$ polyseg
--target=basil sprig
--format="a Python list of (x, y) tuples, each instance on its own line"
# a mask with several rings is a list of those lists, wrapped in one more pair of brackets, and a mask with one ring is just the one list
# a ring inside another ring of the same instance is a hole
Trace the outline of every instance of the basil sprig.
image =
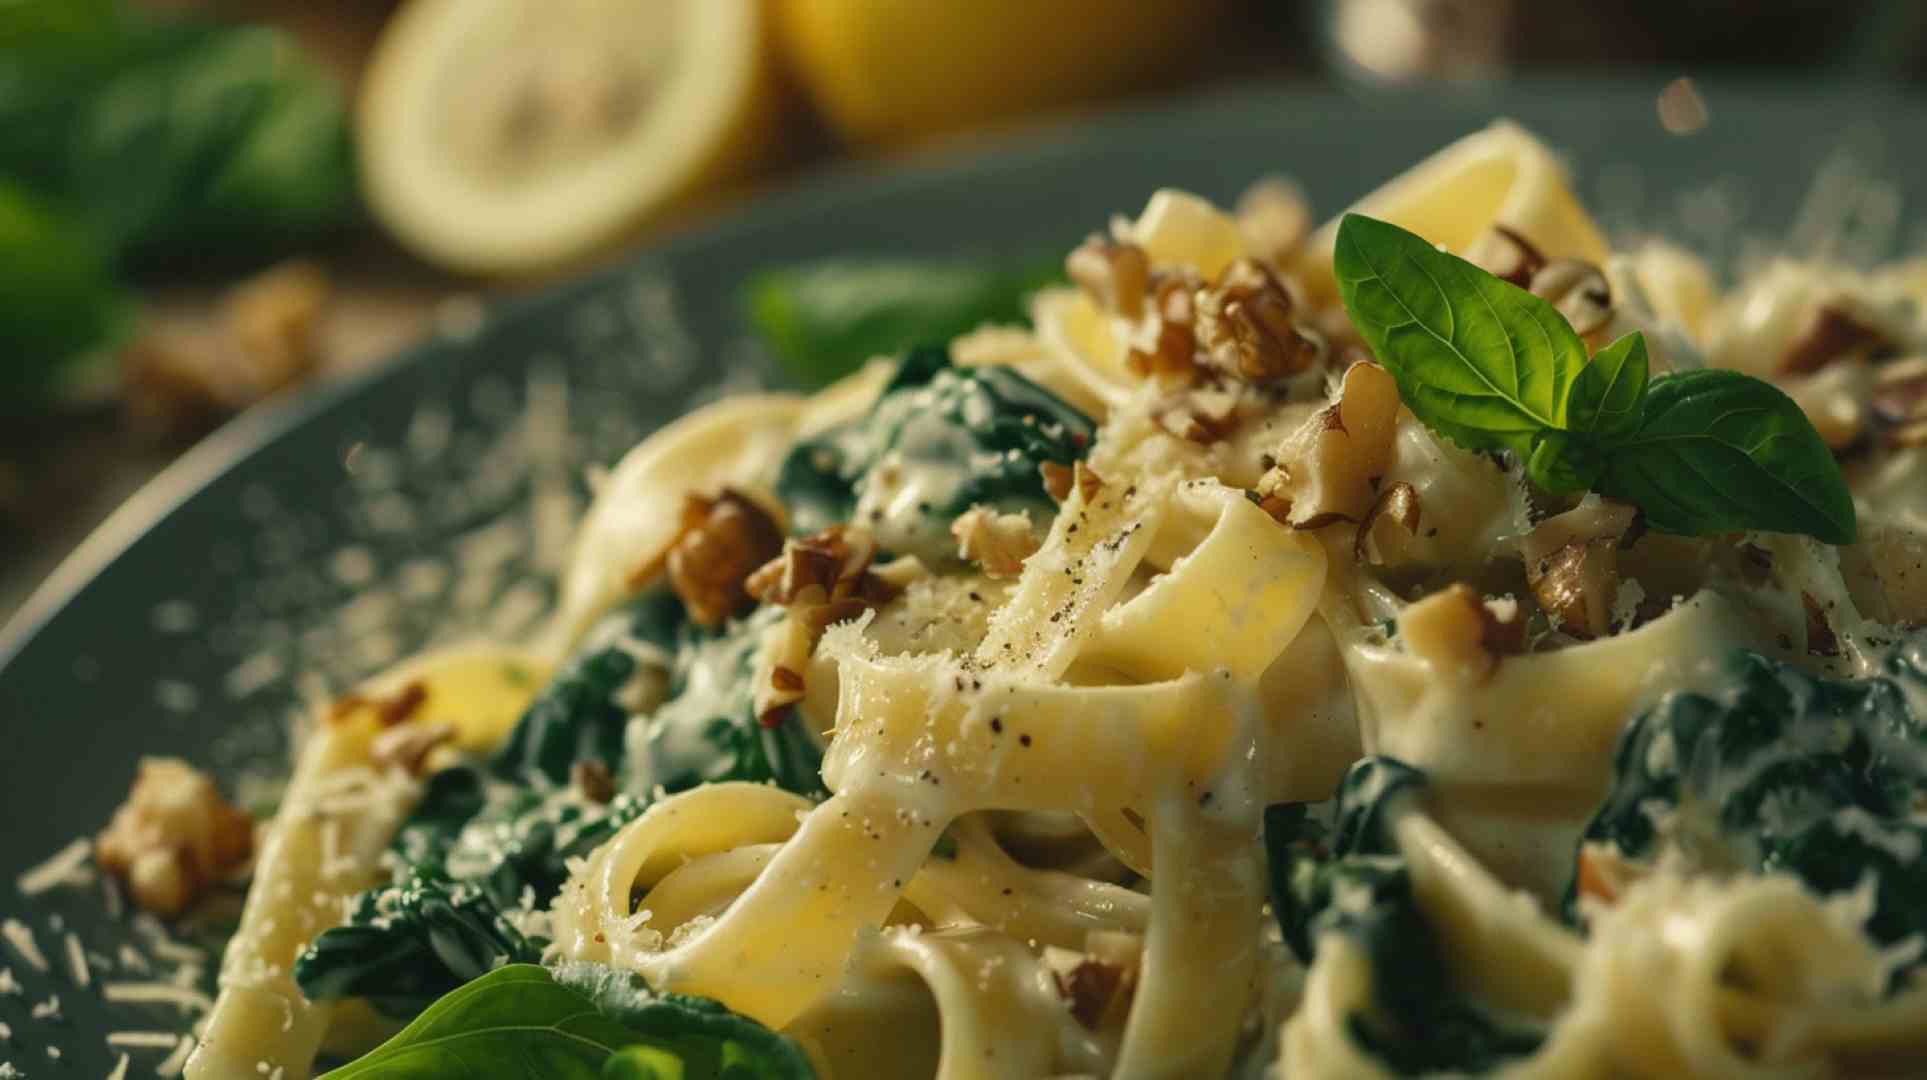
[(1831, 453), (1797, 404), (1771, 384), (1728, 369), (1691, 370), (1651, 377), (1644, 339), (1635, 331), (1588, 357), (1584, 343), (1553, 305), (1389, 223), (1350, 213), (1338, 228), (1333, 267), (1352, 322), (1394, 378), (1406, 405), (1429, 428), (1467, 450), (1514, 451), (1534, 483), (1555, 494), (1589, 490), (1641, 506), (1651, 527), (1680, 534), (1757, 530), (1807, 534), (1832, 544), (1852, 543), (1857, 533), (1854, 504)]

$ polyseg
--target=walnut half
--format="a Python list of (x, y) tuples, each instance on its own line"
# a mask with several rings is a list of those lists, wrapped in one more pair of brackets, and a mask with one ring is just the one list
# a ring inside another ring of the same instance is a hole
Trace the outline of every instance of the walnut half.
[(143, 909), (166, 918), (179, 916), (213, 884), (245, 863), (252, 853), (253, 823), (249, 816), (224, 800), (210, 778), (178, 758), (146, 758), (141, 761), (129, 797), (95, 841), (95, 859), (103, 869), (125, 881), (135, 903)]
[[(692, 493), (685, 496), (680, 531), (664, 553), (670, 584), (696, 623), (713, 628), (750, 606), (752, 600), (745, 586), (750, 574), (781, 551), (784, 543), (779, 522), (755, 500), (734, 489), (726, 488), (714, 499)], [(654, 558), (632, 575), (632, 581), (653, 576)]]
[(1242, 258), (1228, 265), (1213, 286), (1198, 290), (1195, 298), (1196, 334), (1211, 367), (1224, 375), (1258, 385), (1307, 371), (1323, 357), (1322, 344), (1301, 330), (1292, 317), (1292, 300), (1276, 277), (1261, 262)]
[(1400, 399), (1392, 375), (1376, 363), (1357, 363), (1346, 371), (1337, 400), (1284, 440), (1276, 455), (1277, 464), (1261, 479), (1258, 494), (1267, 509), (1285, 512), (1284, 522), (1298, 528), (1318, 528), (1341, 520), (1360, 521), (1370, 510), (1376, 498), (1375, 484), (1391, 465)]

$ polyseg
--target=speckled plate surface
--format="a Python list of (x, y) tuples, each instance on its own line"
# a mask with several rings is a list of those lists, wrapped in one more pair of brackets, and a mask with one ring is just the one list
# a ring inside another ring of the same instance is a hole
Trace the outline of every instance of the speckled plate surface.
[[(1457, 136), (1507, 114), (1571, 155), (1584, 196), (1613, 231), (1658, 230), (1721, 257), (1833, 237), (1854, 256), (1927, 248), (1903, 212), (1927, 199), (1926, 105), (1866, 88), (1704, 86), (1712, 123), (1691, 138), (1665, 134), (1653, 105), (1667, 75), (1596, 83), (1522, 84), (1480, 92), (1350, 96), (1273, 87), (1093, 119), (986, 148), (955, 150), (896, 171), (840, 172), (635, 257), (621, 267), (498, 312), (464, 321), (377, 374), (231, 425), (171, 469), (113, 518), (0, 633), (0, 912), (30, 927), (51, 965), (44, 973), (0, 945), (21, 992), (0, 979), (0, 1058), (28, 1076), (105, 1076), (118, 1056), (103, 1040), (108, 1030), (178, 1031), (192, 1019), (170, 1006), (108, 1004), (101, 985), (130, 977), (119, 946), (147, 941), (143, 928), (107, 915), (99, 888), (61, 889), (29, 902), (15, 890), (16, 875), (107, 820), (142, 754), (179, 754), (235, 776), (270, 771), (285, 751), (286, 720), (306, 694), (325, 694), (438, 636), (513, 631), (539, 617), (574, 514), (585, 504), (584, 468), (612, 462), (635, 440), (700, 399), (775, 380), (734, 311), (735, 283), (756, 266), (834, 253), (1030, 252), (1073, 240), (1167, 184), (1227, 200), (1263, 172), (1289, 171), (1325, 213)], [(1801, 216), (1808, 194), (1828, 176), (1882, 180), (1870, 199), (1829, 199), (1824, 214)], [(65, 956), (68, 933), (90, 958), (91, 986), (79, 986)], [(149, 1075), (167, 1051), (136, 1048), (131, 1075)], [(177, 977), (209, 990), (214, 957)]]

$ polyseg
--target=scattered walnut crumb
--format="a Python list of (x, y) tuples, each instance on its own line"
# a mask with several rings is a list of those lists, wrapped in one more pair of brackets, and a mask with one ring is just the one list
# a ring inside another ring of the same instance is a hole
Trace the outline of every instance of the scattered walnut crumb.
[(922, 563), (911, 557), (872, 567), (879, 547), (870, 531), (855, 525), (834, 525), (812, 536), (787, 540), (778, 554), (748, 576), (744, 587), (753, 599), (788, 608), (787, 617), (766, 631), (755, 678), (755, 712), (766, 726), (779, 722), (781, 710), (804, 698), (807, 688), (804, 672), (822, 633), (829, 625), (857, 617), (865, 610), (887, 603), (924, 572)]
[(1081, 954), (1064, 950), (1050, 950), (1046, 960), (1058, 992), (1066, 1001), (1073, 1017), (1085, 1028), (1093, 1031), (1120, 1026), (1128, 1014), (1141, 969), (1143, 944), (1141, 937), (1129, 933), (1094, 931), (1087, 936), (1085, 952)]
[(1382, 565), (1387, 562), (1387, 549), (1401, 541), (1407, 543), (1418, 534), (1422, 513), (1420, 498), (1412, 485), (1404, 481), (1398, 481), (1384, 486), (1361, 522), (1356, 533), (1353, 550), (1355, 560), (1363, 564)]
[(210, 777), (176, 758), (143, 758), (128, 797), (94, 844), (96, 862), (105, 870), (124, 881), (134, 902), (143, 909), (169, 919), (180, 915), (212, 885), (244, 863), (253, 851), (253, 823), (249, 816), (224, 800)]
[(614, 798), (616, 791), (614, 779), (609, 769), (603, 762), (590, 758), (582, 758), (573, 763), (570, 772), (571, 785), (588, 801), (604, 805)]
[(1072, 485), (1073, 471), (1071, 467), (1053, 461), (1045, 461), (1040, 464), (1039, 472), (1045, 490), (1055, 502), (1061, 504), (1068, 500)]
[(1822, 606), (1810, 593), (1802, 592), (1802, 600), (1806, 624), (1806, 650), (1809, 655), (1820, 657), (1835, 657), (1840, 655), (1839, 640)]
[(1193, 381), (1200, 371), (1195, 323), (1195, 294), (1203, 282), (1193, 270), (1161, 270), (1153, 274), (1150, 287), (1151, 302), (1133, 334), (1133, 341), (1126, 355), (1126, 364), (1133, 373), (1169, 385), (1184, 385)]
[(1014, 577), (1021, 573), (1024, 561), (1039, 549), (1040, 542), (1026, 513), (999, 513), (991, 507), (974, 506), (953, 521), (950, 532), (959, 545), (958, 557), (980, 567), (989, 578), (998, 579)]

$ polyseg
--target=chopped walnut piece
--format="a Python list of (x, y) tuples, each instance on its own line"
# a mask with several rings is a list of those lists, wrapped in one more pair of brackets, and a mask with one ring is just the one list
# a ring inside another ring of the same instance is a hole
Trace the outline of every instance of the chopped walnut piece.
[(1341, 520), (1360, 521), (1376, 499), (1375, 483), (1391, 465), (1400, 402), (1395, 382), (1383, 367), (1374, 363), (1357, 363), (1346, 371), (1336, 403), (1322, 410), (1284, 440), (1275, 456), (1278, 463), (1261, 479), (1257, 494), (1274, 505), (1289, 504), (1288, 523), (1298, 528), (1317, 528)]
[(1041, 546), (1027, 514), (1021, 513), (999, 513), (991, 507), (974, 506), (952, 522), (951, 533), (959, 545), (959, 557), (980, 567), (987, 576), (994, 579), (1016, 577), (1022, 570), (1024, 561)]
[(1608, 634), (1619, 587), (1617, 552), (1639, 521), (1637, 509), (1629, 504), (1589, 498), (1576, 507), (1542, 521), (1520, 542), (1528, 583), (1543, 610), (1560, 631), (1587, 640)]
[(377, 735), (370, 745), (370, 759), (379, 765), (400, 770), (419, 776), (430, 753), (437, 747), (454, 739), (456, 731), (453, 725), (445, 722), (431, 723), (406, 723), (391, 727)]
[(1842, 356), (1855, 355), (1867, 356), (1892, 347), (1893, 343), (1886, 333), (1864, 321), (1838, 303), (1828, 303), (1817, 307), (1803, 331), (1789, 343), (1775, 368), (1775, 373), (1781, 375), (1816, 372)]
[(1150, 262), (1143, 249), (1134, 244), (1115, 241), (1094, 233), (1070, 253), (1066, 260), (1065, 268), (1067, 276), (1087, 293), (1099, 307), (1135, 321), (1142, 315), (1150, 282)]
[(1236, 431), (1243, 418), (1246, 388), (1241, 382), (1226, 382), (1213, 385), (1184, 388), (1166, 397), (1153, 408), (1152, 418), (1161, 429), (1173, 435), (1201, 445), (1208, 445), (1229, 439)]
[(1810, 593), (1802, 592), (1802, 600), (1806, 624), (1806, 650), (1809, 655), (1820, 657), (1835, 657), (1841, 654), (1837, 635), (1833, 629), (1824, 609)]
[(1546, 256), (1523, 235), (1503, 225), (1494, 225), (1467, 252), (1468, 259), (1494, 275), (1520, 288), (1529, 288), (1535, 275), (1549, 263)]
[(1195, 301), (1196, 336), (1212, 368), (1222, 374), (1252, 383), (1265, 383), (1305, 371), (1322, 359), (1322, 343), (1307, 335), (1292, 319), (1292, 300), (1277, 278), (1259, 261), (1242, 258), (1228, 265), (1213, 286), (1197, 290)]
[(1410, 652), (1423, 659), (1439, 674), (1476, 683), (1488, 681), (1502, 656), (1522, 652), (1524, 621), (1516, 603), (1506, 599), (1487, 603), (1470, 585), (1455, 584), (1408, 605), (1397, 618), (1398, 634)]
[(1198, 374), (1194, 300), (1196, 291), (1202, 283), (1194, 272), (1186, 271), (1159, 271), (1153, 275), (1151, 287), (1152, 302), (1133, 335), (1133, 342), (1126, 356), (1126, 364), (1133, 373), (1168, 385), (1190, 383)]
[(1615, 843), (1587, 841), (1581, 845), (1576, 863), (1575, 888), (1577, 896), (1610, 906), (1632, 886), (1652, 872), (1651, 864), (1626, 858)]
[(1603, 540), (1585, 543), (1574, 542), (1527, 566), (1528, 582), (1541, 607), (1560, 631), (1587, 641), (1605, 635), (1610, 628), (1610, 618), (1618, 590), (1617, 551), (1614, 542)]
[(1039, 469), (1041, 480), (1046, 491), (1055, 502), (1061, 504), (1068, 499), (1072, 488), (1073, 468), (1050, 460), (1040, 463)]
[(1398, 481), (1383, 488), (1360, 524), (1354, 542), (1354, 557), (1357, 562), (1381, 565), (1386, 562), (1385, 542), (1378, 537), (1394, 535), (1391, 528), (1380, 529), (1381, 525), (1393, 526), (1402, 531), (1403, 539), (1408, 541), (1417, 534), (1421, 517), (1421, 504), (1416, 490), (1408, 482)]
[(841, 600), (858, 594), (878, 549), (875, 539), (867, 529), (848, 525), (834, 525), (811, 536), (791, 539), (783, 543), (780, 553), (749, 575), (745, 585), (749, 595), (759, 601), (786, 606)]
[(427, 688), (420, 679), (410, 681), (392, 695), (375, 703), (379, 723), (384, 727), (392, 727), (406, 722), (426, 703), (428, 696)]
[(766, 631), (755, 677), (755, 713), (768, 726), (780, 721), (780, 711), (803, 697), (807, 688), (803, 674), (823, 629), (891, 600), (924, 570), (914, 557), (871, 568), (878, 548), (873, 536), (861, 527), (836, 524), (814, 535), (785, 541), (779, 554), (747, 577), (746, 588), (752, 598), (789, 608), (787, 617)]
[(1610, 322), (1614, 310), (1610, 286), (1602, 270), (1594, 264), (1576, 259), (1560, 258), (1550, 260), (1533, 274), (1529, 287), (1531, 292), (1552, 304), (1568, 322), (1577, 334), (1584, 336), (1602, 329)]
[(1143, 945), (1141, 937), (1129, 933), (1094, 931), (1088, 935), (1084, 953), (1052, 948), (1047, 950), (1044, 960), (1059, 993), (1066, 1001), (1073, 1017), (1085, 1028), (1093, 1031), (1121, 1025), (1127, 1015), (1140, 973)]
[(350, 692), (335, 700), (327, 711), (327, 723), (341, 723), (362, 708), (373, 708), (380, 726), (387, 728), (406, 723), (428, 699), (428, 689), (420, 679), (413, 679), (385, 697), (371, 698), (359, 692)]
[(1774, 569), (1775, 562), (1772, 552), (1751, 543), (1740, 543), (1736, 551), (1740, 575), (1747, 584), (1754, 587), (1761, 587), (1768, 583)]
[(784, 543), (778, 523), (758, 502), (735, 490), (726, 488), (715, 499), (693, 494), (685, 495), (681, 531), (666, 551), (666, 564), (670, 583), (696, 623), (713, 628), (752, 604), (744, 585), (754, 569), (781, 553)]
[(210, 778), (178, 758), (143, 758), (128, 797), (94, 845), (95, 857), (101, 868), (125, 881), (137, 906), (168, 919), (180, 915), (213, 884), (244, 864), (253, 851), (253, 823), (249, 816), (225, 801)]

